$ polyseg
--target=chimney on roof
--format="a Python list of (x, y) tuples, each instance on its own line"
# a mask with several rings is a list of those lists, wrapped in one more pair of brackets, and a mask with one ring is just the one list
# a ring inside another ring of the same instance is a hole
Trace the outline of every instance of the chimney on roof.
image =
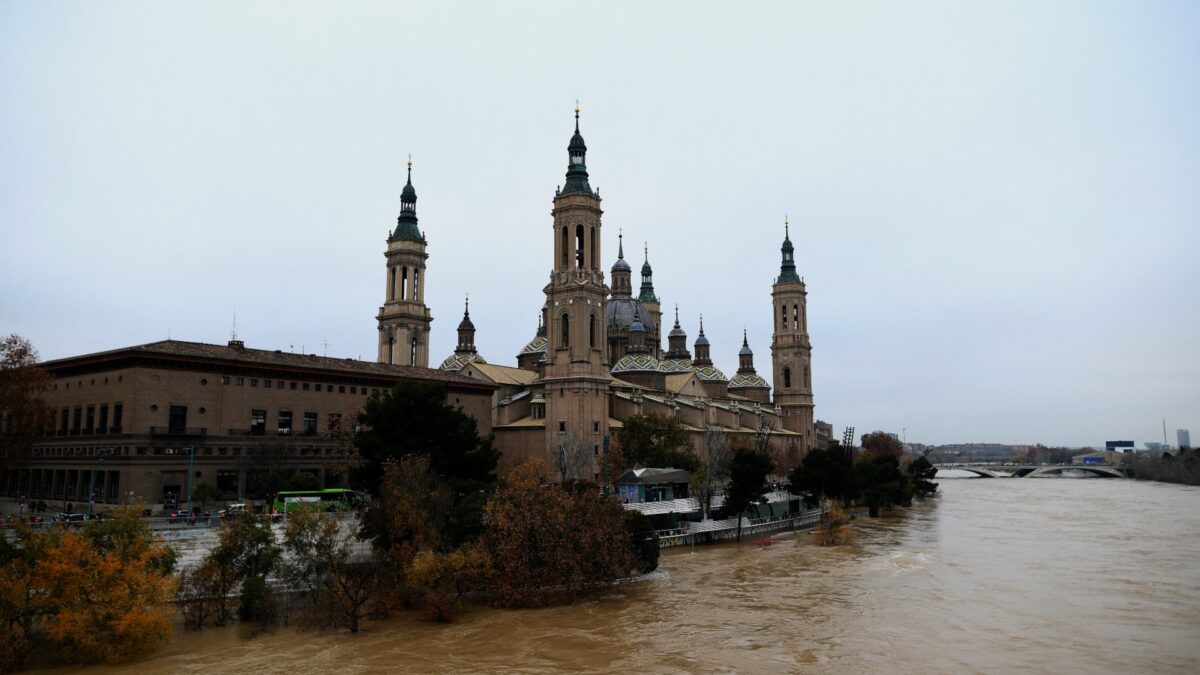
[(239, 352), (245, 352), (245, 346), (243, 340), (232, 339), (228, 342), (228, 346)]

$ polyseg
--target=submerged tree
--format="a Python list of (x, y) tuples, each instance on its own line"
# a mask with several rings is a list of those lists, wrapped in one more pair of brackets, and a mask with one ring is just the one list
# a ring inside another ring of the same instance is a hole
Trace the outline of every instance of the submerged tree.
[(24, 526), (18, 528), (19, 547), (3, 549), (3, 569), (0, 575), (0, 617), (6, 630), (0, 653), (5, 668), (13, 667), (27, 652), (35, 634), (42, 634), (51, 644), (58, 659), (72, 663), (117, 663), (144, 654), (170, 638), (173, 610), (168, 603), (176, 585), (169, 568), (174, 556), (151, 538), (149, 528), (130, 512), (115, 512), (115, 523), (90, 523), (82, 530), (53, 529), (36, 531)]
[(938, 485), (931, 480), (936, 476), (938, 470), (924, 457), (919, 457), (908, 466), (908, 473), (911, 481), (913, 492), (918, 499), (923, 499), (935, 495)]
[(864, 456), (855, 463), (855, 472), (857, 479), (857, 487), (865, 504), (868, 508), (870, 516), (875, 517), (880, 515), (881, 510), (889, 510), (897, 505), (911, 505), (912, 491), (908, 476), (901, 471), (897, 457), (891, 454), (875, 454)]
[(353, 439), (361, 459), (360, 466), (352, 472), (354, 483), (376, 496), (382, 496), (382, 482), (387, 462), (410, 456), (426, 456), (430, 472), (445, 486), (451, 502), (445, 509), (448, 520), (443, 532), (450, 547), (475, 539), (479, 534), (483, 509), (494, 482), (499, 453), (493, 446), (491, 438), (482, 438), (477, 431), (475, 420), (459, 408), (447, 404), (445, 388), (437, 383), (401, 382), (391, 392), (369, 398), (359, 419), (360, 428)]
[(729, 479), (729, 470), (732, 452), (728, 436), (723, 430), (709, 426), (705, 430), (696, 468), (691, 474), (690, 481), (693, 496), (698, 500), (703, 518), (708, 519), (713, 497), (723, 490)]
[(771, 459), (765, 452), (747, 448), (737, 450), (733, 456), (730, 465), (730, 477), (724, 504), (727, 515), (736, 513), (737, 521), (737, 541), (740, 541), (743, 514), (750, 506), (767, 502), (766, 495), (769, 490), (767, 478), (774, 469)]
[(569, 599), (604, 587), (634, 569), (635, 564), (626, 533), (624, 511), (615, 500), (602, 498), (594, 485), (579, 483), (563, 485), (554, 480), (543, 461), (527, 461), (509, 471), (486, 506), (486, 526), (479, 543), (490, 559), (493, 572), (490, 581), (493, 603), (503, 606), (535, 606), (547, 604), (556, 597)]
[(855, 497), (855, 477), (854, 466), (849, 454), (840, 444), (834, 443), (829, 448), (823, 449), (818, 448), (809, 451), (798, 466), (789, 473), (789, 489), (793, 494), (806, 496), (805, 501), (810, 505), (814, 505), (822, 498), (838, 501), (847, 502)]

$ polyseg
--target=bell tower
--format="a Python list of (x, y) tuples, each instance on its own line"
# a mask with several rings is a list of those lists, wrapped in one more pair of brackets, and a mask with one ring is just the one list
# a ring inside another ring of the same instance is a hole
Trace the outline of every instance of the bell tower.
[(609, 294), (601, 261), (601, 199), (589, 184), (585, 161), (586, 146), (579, 130), (579, 110), (575, 109), (575, 130), (568, 147), (569, 162), (565, 183), (553, 199), (553, 260), (549, 283), (544, 289), (546, 297), (546, 356), (542, 380), (546, 405), (546, 447), (548, 454), (566, 442), (581, 445), (590, 454), (598, 454), (604, 436), (608, 434), (608, 358), (606, 299)]
[(796, 273), (794, 250), (788, 231), (788, 223), (785, 217), (785, 239), (781, 248), (781, 271), (772, 288), (774, 315), (774, 332), (771, 345), (774, 393), (774, 403), (782, 409), (784, 428), (804, 435), (801, 446), (806, 450), (815, 446), (815, 439), (811, 377), (811, 346), (807, 329), (805, 283)]
[(427, 255), (425, 239), (417, 224), (416, 207), (417, 196), (411, 181), (412, 158), (408, 162), (408, 179), (401, 194), (401, 209), (395, 230), (389, 236), (385, 255), (387, 262), (385, 301), (377, 316), (379, 339), (378, 361), (382, 363), (415, 366), (427, 368), (429, 361), (429, 331), (432, 318), (424, 301), (424, 280)]

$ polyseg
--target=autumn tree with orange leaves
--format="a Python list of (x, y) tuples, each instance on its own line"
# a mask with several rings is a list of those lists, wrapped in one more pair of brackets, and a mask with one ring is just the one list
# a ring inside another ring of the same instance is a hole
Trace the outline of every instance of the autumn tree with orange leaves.
[(169, 603), (176, 583), (170, 572), (175, 558), (169, 549), (151, 539), (148, 527), (141, 523), (133, 509), (117, 512), (111, 522), (93, 522), (81, 530), (59, 528), (37, 531), (24, 525), (18, 529), (18, 546), (4, 547), (0, 573), (0, 625), (6, 628), (0, 671), (15, 667), (38, 641), (45, 641), (61, 661), (78, 664), (117, 663), (144, 654), (170, 638), (174, 610)]
[(594, 484), (580, 482), (563, 484), (557, 483), (544, 462), (530, 461), (518, 465), (507, 473), (485, 508), (485, 529), (479, 542), (491, 561), (490, 590), (495, 604), (502, 606), (540, 606), (556, 600), (567, 600), (602, 588), (628, 574), (636, 565), (624, 525), (624, 512), (619, 502), (602, 497)]

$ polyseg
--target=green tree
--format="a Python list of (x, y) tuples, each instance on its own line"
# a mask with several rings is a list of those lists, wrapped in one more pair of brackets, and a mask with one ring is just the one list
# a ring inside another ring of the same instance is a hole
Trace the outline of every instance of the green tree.
[(931, 480), (936, 476), (938, 470), (924, 457), (919, 457), (909, 465), (908, 472), (914, 494), (921, 500), (934, 495), (939, 486)]
[(649, 573), (657, 568), (660, 554), (660, 542), (653, 523), (649, 517), (639, 511), (626, 511), (624, 524), (629, 546), (633, 554), (637, 571), (643, 574)]
[(692, 450), (690, 437), (686, 428), (678, 419), (652, 413), (648, 415), (635, 415), (624, 419), (622, 427), (616, 436), (624, 466), (618, 468), (622, 470), (639, 466), (644, 467), (675, 468), (694, 471), (699, 464)]
[(825, 449), (818, 448), (809, 451), (798, 466), (789, 473), (789, 489), (793, 494), (806, 495), (806, 503), (813, 506), (822, 498), (847, 502), (855, 497), (855, 480), (854, 465), (848, 452), (839, 444), (835, 442)]
[(200, 482), (195, 485), (192, 490), (192, 499), (201, 501), (201, 510), (205, 512), (208, 499), (219, 500), (223, 497), (223, 493), (215, 486), (207, 482)]
[(855, 463), (855, 472), (857, 479), (857, 487), (872, 517), (878, 517), (882, 509), (890, 509), (896, 505), (907, 505), (911, 503), (912, 492), (908, 476), (901, 471), (897, 457), (891, 454), (871, 454), (864, 456)]
[(401, 382), (389, 393), (369, 399), (359, 417), (360, 429), (353, 439), (362, 463), (353, 471), (354, 483), (377, 497), (381, 495), (381, 481), (387, 461), (410, 456), (426, 456), (433, 474), (443, 483), (451, 498), (447, 513), (446, 537), (449, 548), (474, 539), (480, 533), (483, 508), (494, 483), (499, 453), (492, 445), (492, 439), (479, 437), (474, 419), (458, 408), (446, 403), (445, 387), (437, 383)]
[(764, 452), (746, 448), (736, 450), (730, 464), (730, 478), (725, 497), (724, 507), (727, 514), (736, 514), (738, 522), (736, 540), (740, 542), (743, 514), (752, 505), (766, 502), (766, 495), (769, 490), (767, 478), (774, 469), (773, 463), (768, 455)]
[[(268, 620), (274, 617), (273, 598), (265, 582), (266, 577), (274, 573), (280, 563), (282, 551), (276, 542), (269, 519), (261, 517), (245, 516), (227, 521), (220, 532), (218, 543), (206, 556), (203, 564), (212, 566), (203, 574), (224, 593), (228, 594), (234, 584), (241, 582), (241, 591), (239, 599), (239, 612), (244, 619)], [(221, 624), (228, 619), (228, 608), (223, 606), (217, 612)]]

